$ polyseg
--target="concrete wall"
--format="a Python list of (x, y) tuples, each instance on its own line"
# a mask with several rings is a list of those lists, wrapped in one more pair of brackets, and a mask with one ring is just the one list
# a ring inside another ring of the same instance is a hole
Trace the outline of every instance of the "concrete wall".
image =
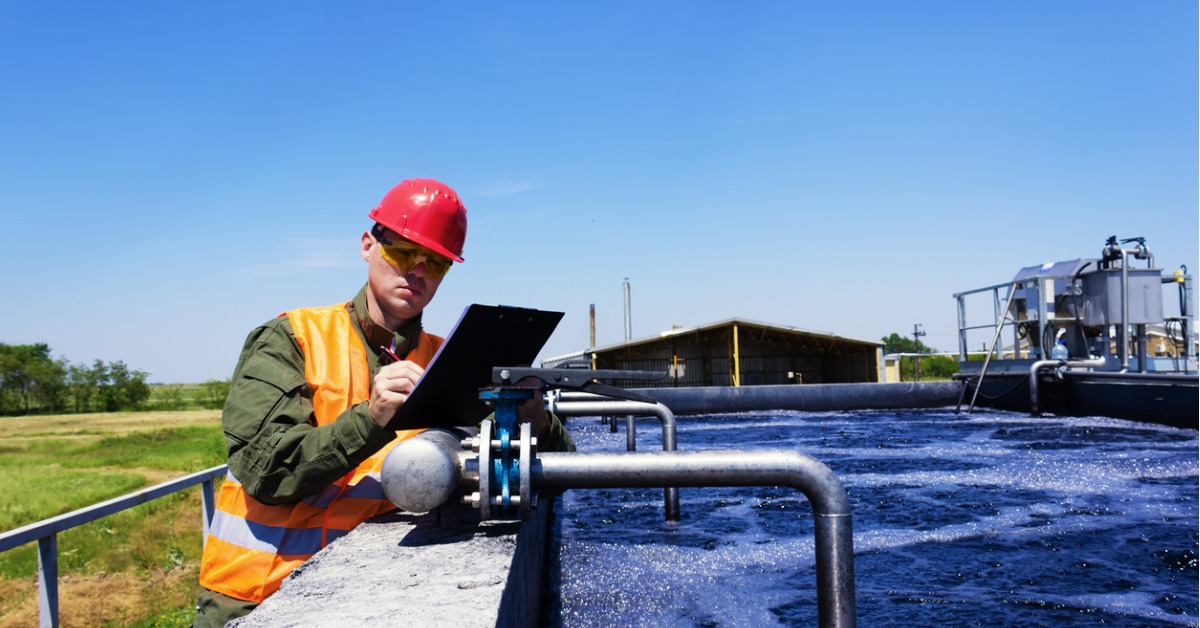
[(528, 522), (480, 521), (478, 512), (459, 505), (445, 505), (440, 512), (421, 515), (394, 513), (371, 520), (321, 551), (285, 580), (280, 590), (251, 614), (229, 625), (241, 628), (295, 626), (406, 626), (505, 627), (536, 626), (540, 621), (543, 576), (554, 500), (543, 498)]

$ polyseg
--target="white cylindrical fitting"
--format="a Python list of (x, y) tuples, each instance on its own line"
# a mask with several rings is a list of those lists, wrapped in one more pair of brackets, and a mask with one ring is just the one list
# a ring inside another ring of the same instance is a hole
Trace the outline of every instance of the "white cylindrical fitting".
[(462, 447), (462, 439), (478, 434), (474, 428), (437, 429), (427, 430), (395, 446), (386, 456), (382, 466), (381, 479), (383, 490), (388, 499), (403, 511), (414, 513), (428, 512), (448, 501), (462, 485), (463, 464), (467, 454)]

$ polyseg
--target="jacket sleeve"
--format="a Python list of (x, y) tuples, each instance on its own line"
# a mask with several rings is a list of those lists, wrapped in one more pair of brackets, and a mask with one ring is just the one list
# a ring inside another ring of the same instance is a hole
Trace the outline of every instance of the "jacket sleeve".
[(551, 428), (545, 444), (539, 444), (538, 449), (542, 451), (571, 452), (577, 451), (575, 445), (569, 433), (557, 415), (548, 412), (551, 420)]
[(233, 377), (222, 419), (228, 453), (228, 467), (250, 495), (267, 504), (293, 502), (320, 491), (347, 473), (394, 438), (394, 434), (377, 426), (367, 414), (365, 402), (351, 407), (330, 424), (317, 427), (309, 388), (304, 375), (304, 359), (286, 318), (282, 316), (254, 330), (247, 339)]

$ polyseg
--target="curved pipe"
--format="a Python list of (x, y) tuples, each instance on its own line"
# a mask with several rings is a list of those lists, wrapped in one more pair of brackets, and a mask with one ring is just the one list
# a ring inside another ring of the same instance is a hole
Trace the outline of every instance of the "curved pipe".
[(531, 479), (535, 487), (554, 489), (587, 488), (651, 488), (666, 484), (695, 487), (740, 486), (788, 486), (800, 490), (813, 506), (819, 624), (826, 627), (854, 626), (856, 621), (851, 504), (842, 482), (826, 465), (807, 455), (786, 450), (750, 451), (647, 452), (643, 453), (544, 453), (532, 462)]
[[(1032, 415), (1036, 416), (1040, 414), (1039, 405), (1039, 388), (1038, 379), (1040, 371), (1046, 368), (1064, 366), (1068, 369), (1075, 368), (1098, 368), (1104, 366), (1107, 362), (1102, 358), (1083, 360), (1043, 360), (1035, 361), (1030, 367), (1029, 373), (1030, 411)], [(1072, 376), (1082, 375), (1082, 373), (1072, 373)]]
[(1120, 292), (1121, 304), (1121, 323), (1119, 336), (1121, 369), (1122, 373), (1128, 371), (1129, 361), (1129, 348), (1128, 327), (1129, 323), (1128, 268), (1128, 257), (1131, 252), (1137, 252), (1127, 249), (1122, 249), (1123, 258), (1122, 259)]
[(636, 401), (619, 400), (597, 395), (573, 393), (551, 398), (548, 406), (551, 412), (563, 416), (597, 416), (622, 414), (657, 417), (661, 423), (663, 446), (663, 451), (676, 451), (677, 443), (675, 414), (663, 403), (650, 404)]
[[(677, 451), (677, 429), (675, 417), (671, 410), (661, 402), (656, 404), (616, 399), (588, 393), (563, 392), (551, 396), (548, 405), (551, 412), (560, 416), (599, 416), (619, 414), (627, 414), (631, 417), (627, 421), (627, 450), (632, 451), (636, 448), (634, 423), (632, 416), (656, 416), (661, 423), (663, 451)], [(679, 521), (679, 496), (677, 487), (665, 487), (664, 492), (664, 502), (665, 520), (670, 521)]]

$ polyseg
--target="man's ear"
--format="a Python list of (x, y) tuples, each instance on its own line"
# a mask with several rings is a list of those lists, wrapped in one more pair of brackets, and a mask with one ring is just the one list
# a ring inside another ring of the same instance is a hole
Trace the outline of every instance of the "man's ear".
[(375, 241), (368, 231), (364, 231), (361, 237), (361, 246), (360, 253), (363, 260), (369, 262), (370, 260), (370, 254), (371, 248)]

